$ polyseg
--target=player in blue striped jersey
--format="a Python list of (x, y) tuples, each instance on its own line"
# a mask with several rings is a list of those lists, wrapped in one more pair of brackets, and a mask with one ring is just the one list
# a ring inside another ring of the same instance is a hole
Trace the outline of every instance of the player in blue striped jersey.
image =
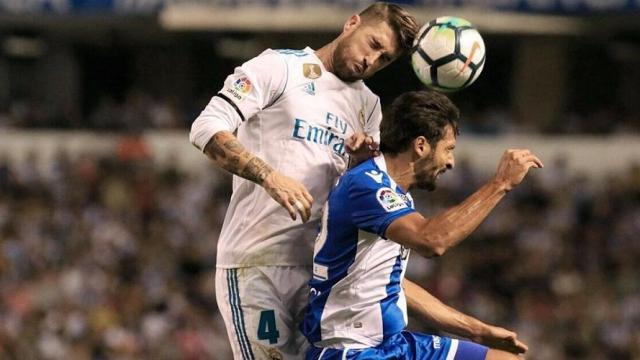
[[(462, 203), (431, 218), (426, 218), (414, 210), (413, 200), (408, 191), (414, 188), (434, 190), (439, 175), (454, 166), (453, 151), (456, 143), (458, 110), (445, 95), (425, 91), (407, 93), (395, 100), (382, 119), (380, 148), (383, 154), (367, 161), (346, 173), (331, 192), (324, 208), (321, 228), (315, 243), (313, 277), (310, 281), (309, 305), (302, 327), (303, 332), (312, 345), (307, 353), (307, 359), (402, 359), (483, 360), (518, 359), (515, 354), (525, 352), (528, 347), (511, 331), (484, 323), (444, 305), (425, 290), (403, 278), (410, 248), (427, 257), (438, 256), (461, 241), (475, 229), (509, 190), (520, 183), (531, 167), (542, 167), (541, 161), (527, 149), (507, 150), (501, 159), (495, 176)], [(406, 331), (408, 306), (432, 327), (473, 340), (473, 342)]]

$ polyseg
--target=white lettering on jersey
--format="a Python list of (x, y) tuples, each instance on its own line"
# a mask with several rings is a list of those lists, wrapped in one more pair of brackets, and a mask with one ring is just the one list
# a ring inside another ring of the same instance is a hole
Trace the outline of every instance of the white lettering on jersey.
[(384, 187), (378, 190), (376, 194), (376, 198), (381, 205), (387, 212), (391, 212), (406, 208), (408, 207), (405, 201), (394, 191), (390, 188)]

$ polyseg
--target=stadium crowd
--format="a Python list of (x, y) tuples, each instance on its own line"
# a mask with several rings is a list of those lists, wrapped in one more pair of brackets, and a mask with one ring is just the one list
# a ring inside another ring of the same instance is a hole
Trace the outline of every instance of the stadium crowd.
[[(148, 148), (141, 144), (136, 147), (119, 147), (109, 156), (58, 152), (54, 161), (43, 168), (35, 151), (22, 162), (11, 162), (5, 154), (0, 154), (0, 359), (231, 359), (224, 327), (215, 304), (214, 279), (216, 241), (230, 192), (230, 177), (213, 169), (202, 176), (181, 173), (176, 167), (162, 168), (152, 162)], [(440, 258), (425, 260), (413, 254), (407, 276), (430, 290), (444, 302), (488, 322), (516, 330), (529, 345), (531, 360), (616, 359), (640, 359), (640, 241), (640, 165), (603, 180), (570, 173), (563, 160), (547, 161), (546, 171), (536, 172), (508, 196), (470, 238)], [(439, 189), (432, 193), (416, 192), (417, 203), (427, 215), (460, 201), (485, 180), (462, 159), (455, 170), (441, 178)], [(410, 327), (428, 331), (414, 320)]]
[[(105, 130), (120, 132), (143, 129), (188, 129), (193, 121), (208, 101), (211, 94), (203, 94), (192, 101), (176, 98), (167, 98), (155, 97), (144, 91), (131, 90), (120, 101), (104, 95), (85, 117), (79, 107), (70, 105), (64, 108), (53, 108), (45, 102), (27, 98), (15, 99), (4, 106), (0, 105), (0, 128), (29, 129), (74, 129)], [(462, 99), (455, 99), (462, 105), (463, 111), (462, 131), (466, 134), (518, 134), (539, 133), (560, 135), (565, 134), (627, 134), (640, 131), (640, 118), (636, 113), (617, 107), (604, 105), (588, 110), (568, 112), (559, 116), (558, 121), (528, 123), (519, 121), (516, 115), (506, 106), (473, 106)], [(473, 114), (472, 118), (464, 118), (464, 114)]]

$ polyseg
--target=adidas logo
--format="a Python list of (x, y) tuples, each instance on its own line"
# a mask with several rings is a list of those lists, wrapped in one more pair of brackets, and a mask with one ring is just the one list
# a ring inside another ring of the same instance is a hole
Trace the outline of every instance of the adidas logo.
[(303, 88), (303, 91), (310, 95), (315, 95), (315, 84), (312, 82), (308, 82), (310, 83), (305, 84)]

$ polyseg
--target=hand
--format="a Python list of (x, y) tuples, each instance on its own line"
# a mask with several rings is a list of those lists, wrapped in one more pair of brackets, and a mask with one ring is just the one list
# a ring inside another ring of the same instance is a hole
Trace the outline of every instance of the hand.
[(309, 193), (303, 184), (291, 178), (281, 174), (276, 171), (272, 171), (265, 179), (262, 185), (269, 195), (289, 212), (292, 220), (296, 220), (296, 213), (299, 212), (303, 222), (307, 222), (311, 215), (311, 209), (313, 198)]
[(350, 156), (353, 164), (357, 164), (369, 158), (376, 156), (380, 154), (378, 147), (379, 144), (376, 143), (371, 136), (369, 136), (363, 133), (355, 133), (347, 139), (346, 144), (346, 148), (347, 152)]
[(505, 190), (509, 191), (519, 184), (524, 178), (531, 167), (537, 168), (541, 168), (544, 166), (539, 158), (526, 149), (507, 149), (501, 158), (495, 178), (500, 184), (504, 186)]
[(502, 350), (516, 354), (524, 353), (528, 350), (528, 346), (517, 338), (517, 333), (498, 327), (488, 325), (483, 334), (471, 340), (484, 345), (494, 349)]

